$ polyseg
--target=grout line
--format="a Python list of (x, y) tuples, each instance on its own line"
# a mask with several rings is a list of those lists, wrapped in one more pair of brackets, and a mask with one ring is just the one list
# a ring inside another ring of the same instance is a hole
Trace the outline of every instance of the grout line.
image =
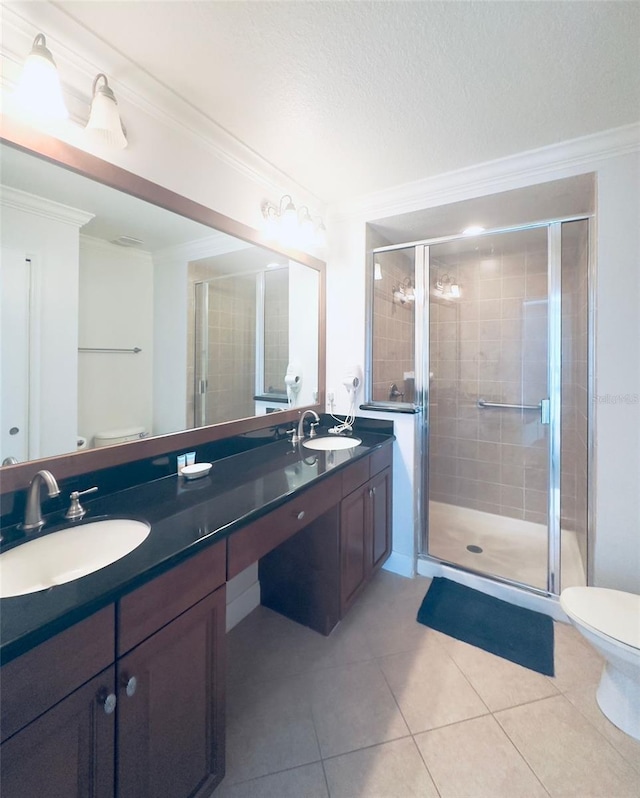
[(409, 733), (405, 734), (386, 740), (374, 743), (357, 748), (351, 749), (337, 754), (333, 754), (322, 759), (323, 762), (325, 762), (345, 756), (379, 747), (399, 740), (405, 740), (411, 738), (413, 734)]
[[(624, 754), (612, 740), (591, 720), (589, 716), (582, 711), (581, 707), (575, 704), (569, 699), (565, 693), (561, 694), (567, 701), (589, 724), (617, 753), (637, 771), (640, 773), (640, 765), (636, 764)], [(626, 734), (609, 721), (607, 717), (602, 713), (604, 720), (611, 725), (614, 729), (622, 734)], [(586, 689), (590, 689), (585, 686), (577, 690)], [(640, 757), (639, 753), (636, 757), (636, 762)], [(630, 735), (626, 735), (632, 740), (634, 739)]]

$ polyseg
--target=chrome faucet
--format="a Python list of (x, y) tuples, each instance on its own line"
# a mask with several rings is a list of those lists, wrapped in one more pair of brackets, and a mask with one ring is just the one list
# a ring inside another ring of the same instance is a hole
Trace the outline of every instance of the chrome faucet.
[(42, 517), (40, 498), (40, 489), (42, 484), (46, 484), (48, 491), (48, 497), (54, 497), (59, 495), (60, 491), (56, 480), (52, 474), (46, 470), (42, 470), (37, 472), (31, 481), (28, 491), (25, 512), (24, 521), (19, 527), (25, 531), (39, 530), (44, 524)]
[[(304, 421), (307, 415), (310, 414), (315, 418), (315, 424), (319, 424), (320, 420), (318, 414), (312, 410), (305, 410), (302, 414), (300, 418), (297, 430), (297, 434), (294, 434), (291, 442), (296, 443), (302, 441), (304, 437)], [(310, 437), (315, 437), (315, 432), (314, 425), (312, 422)]]

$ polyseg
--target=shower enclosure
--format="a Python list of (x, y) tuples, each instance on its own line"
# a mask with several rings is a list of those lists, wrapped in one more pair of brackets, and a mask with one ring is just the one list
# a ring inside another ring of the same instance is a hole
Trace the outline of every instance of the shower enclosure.
[(191, 387), (187, 400), (187, 410), (190, 426), (200, 426), (252, 416), (256, 413), (256, 399), (261, 397), (276, 402), (286, 403), (284, 379), (289, 359), (289, 267), (234, 274), (226, 274), (203, 280), (194, 272), (190, 327), (194, 332), (189, 342), (188, 383)]
[[(544, 593), (558, 594), (563, 587), (586, 583), (588, 560), (587, 542), (589, 433), (588, 422), (589, 223), (586, 217), (376, 249), (373, 254), (373, 320), (371, 341), (372, 399), (379, 402), (414, 402), (421, 411), (422, 447), (422, 556)], [(397, 324), (412, 324), (411, 346), (401, 347)], [(391, 291), (378, 289), (384, 279), (393, 283)], [(397, 375), (386, 371), (396, 363)]]

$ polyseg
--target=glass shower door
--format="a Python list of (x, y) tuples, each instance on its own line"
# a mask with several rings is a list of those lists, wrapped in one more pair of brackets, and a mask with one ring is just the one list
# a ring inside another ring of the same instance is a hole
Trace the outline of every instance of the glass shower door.
[(428, 485), (428, 554), (439, 559), (478, 572), (544, 590), (548, 589), (549, 539), (548, 520), (554, 497), (550, 491), (550, 373), (549, 341), (550, 297), (548, 227), (539, 227), (504, 233), (464, 238), (429, 246), (428, 292), (429, 296)]

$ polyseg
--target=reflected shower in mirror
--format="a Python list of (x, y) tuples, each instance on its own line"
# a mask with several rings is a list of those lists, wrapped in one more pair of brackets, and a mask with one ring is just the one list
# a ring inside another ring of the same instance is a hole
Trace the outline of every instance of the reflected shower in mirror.
[(5, 144), (0, 149), (2, 168), (1, 336), (2, 378), (0, 385), (0, 461), (11, 456), (21, 462), (146, 436), (152, 436), (259, 415), (275, 408), (289, 409), (284, 379), (289, 363), (296, 362), (304, 377), (295, 405), (315, 404), (318, 390), (318, 336), (320, 277), (316, 270), (109, 187)]

